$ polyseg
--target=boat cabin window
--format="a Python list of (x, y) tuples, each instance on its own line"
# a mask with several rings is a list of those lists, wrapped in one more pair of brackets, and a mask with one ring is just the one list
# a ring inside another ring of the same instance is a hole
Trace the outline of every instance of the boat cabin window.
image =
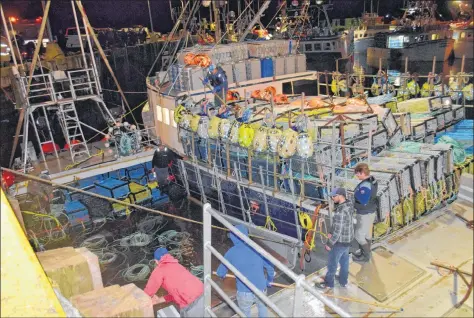
[(331, 49), (331, 45), (329, 42), (325, 44), (325, 46), (324, 50), (326, 51), (330, 51)]
[(357, 39), (358, 38), (358, 34), (355, 34), (355, 38)]
[(465, 38), (466, 35), (465, 32), (461, 32), (460, 38), (462, 39)]
[(177, 128), (177, 124), (174, 119), (174, 112), (172, 109), (170, 112), (171, 119), (171, 123), (173, 127)]
[(432, 34), (432, 38), (430, 39), (434, 40), (437, 40), (438, 36), (437, 34)]
[(305, 51), (312, 51), (312, 44), (305, 44)]
[(398, 36), (390, 36), (388, 39), (388, 48), (403, 48), (404, 38), (404, 36), (402, 35)]
[(169, 111), (168, 109), (163, 107), (162, 109), (163, 113), (163, 121), (166, 125), (170, 125), (170, 116)]
[(315, 43), (314, 46), (314, 50), (317, 51), (321, 51), (321, 43)]
[(161, 122), (163, 121), (162, 112), (162, 107), (157, 105), (156, 108), (157, 120)]

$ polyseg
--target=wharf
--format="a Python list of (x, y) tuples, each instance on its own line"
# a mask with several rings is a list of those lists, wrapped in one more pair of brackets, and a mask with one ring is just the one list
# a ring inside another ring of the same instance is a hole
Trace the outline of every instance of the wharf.
[[(453, 214), (457, 212), (469, 220), (473, 220), (473, 206), (472, 201), (460, 200), (423, 218), (397, 233), (386, 238), (374, 246), (372, 262), (362, 265), (350, 262), (349, 288), (341, 288), (336, 281), (333, 295), (358, 299), (368, 302), (403, 308), (403, 312), (395, 312), (374, 306), (335, 299), (335, 302), (354, 316), (373, 317), (473, 317), (473, 293), (459, 309), (454, 306), (466, 295), (468, 287), (458, 275), (429, 264), (433, 261), (449, 264), (471, 273), (473, 261), (473, 233), (462, 220)], [(305, 293), (303, 316), (332, 316), (327, 307), (310, 294)], [(289, 288), (275, 293), (270, 298), (290, 316), (294, 294), (294, 289)], [(314, 281), (325, 272), (325, 268), (307, 276), (307, 281)], [(471, 277), (464, 275), (469, 282)]]

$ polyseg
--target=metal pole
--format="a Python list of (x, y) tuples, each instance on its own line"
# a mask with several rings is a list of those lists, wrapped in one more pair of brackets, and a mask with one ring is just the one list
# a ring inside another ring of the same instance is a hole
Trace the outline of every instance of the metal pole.
[(94, 54), (92, 45), (90, 37), (90, 33), (85, 20), (82, 16), (83, 25), (84, 23), (86, 36), (88, 42), (90, 54), (90, 58), (92, 63), (93, 69), (93, 73), (96, 80), (96, 84), (100, 95), (102, 96), (102, 89), (101, 84), (99, 78), (99, 76)]
[(204, 289), (204, 308), (203, 317), (211, 317), (206, 309), (211, 309), (211, 295), (212, 289), (209, 280), (212, 279), (212, 254), (208, 247), (211, 245), (212, 238), (211, 231), (212, 220), (212, 216), (210, 212), (211, 206), (208, 202), (203, 207), (203, 245), (204, 249), (203, 254), (203, 265), (204, 269), (203, 273)]
[(14, 50), (13, 51), (13, 47), (10, 36), (9, 35), (8, 29), (5, 18), (2, 4), (0, 2), (0, 8), (3, 24), (5, 35), (7, 39), (10, 49), (12, 53), (12, 57), (16, 68), (18, 68), (18, 66)]
[(83, 59), (84, 65), (84, 66), (82, 67), (87, 68), (87, 61), (83, 44), (82, 37), (78, 20), (75, 7), (75, 1), (73, 0), (71, 0), (72, 10), (73, 8), (73, 13), (78, 35), (80, 47)]
[(150, 2), (151, 1), (147, 0), (149, 15), (151, 28), (151, 32), (154, 32), (153, 21), (152, 17), (151, 8)]
[[(50, 24), (49, 17), (47, 17), (47, 27), (46, 27), (48, 34), (50, 43), (51, 42), (53, 41), (53, 37), (51, 28)], [(45, 1), (43, 0), (41, 2), (43, 10), (44, 13), (45, 7)], [(49, 1), (51, 0), (47, 0)]]
[[(18, 43), (16, 37), (17, 36), (12, 37), (14, 38), (15, 45), (18, 53), (18, 56), (20, 60), (20, 63), (23, 67), (23, 62), (20, 50), (19, 49)], [(12, 34), (15, 35), (15, 31), (12, 24), (10, 20), (9, 21), (10, 29), (12, 30)]]

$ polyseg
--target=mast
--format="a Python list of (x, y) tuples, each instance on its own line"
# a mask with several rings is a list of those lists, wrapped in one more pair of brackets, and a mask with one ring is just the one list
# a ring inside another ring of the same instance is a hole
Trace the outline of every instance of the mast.
[(154, 32), (153, 23), (152, 15), (151, 11), (150, 0), (147, 0), (149, 15), (150, 20), (151, 32)]
[[(49, 17), (47, 17), (47, 27), (46, 27), (48, 32), (49, 40), (50, 41), (51, 41), (52, 43), (53, 39)], [(45, 5), (45, 1), (43, 0), (41, 2), (43, 10), (44, 13)]]
[(265, 0), (265, 1), (253, 18), (250, 23), (245, 30), (239, 40), (239, 42), (243, 42), (245, 38), (253, 27), (259, 20), (263, 13), (268, 7), (271, 1), (272, 0)]

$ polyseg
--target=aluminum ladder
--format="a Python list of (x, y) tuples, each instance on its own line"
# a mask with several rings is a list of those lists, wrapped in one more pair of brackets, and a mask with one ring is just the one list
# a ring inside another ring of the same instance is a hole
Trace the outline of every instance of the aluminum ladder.
[[(59, 102), (58, 111), (58, 116), (65, 140), (68, 145), (71, 156), (72, 161), (75, 162), (75, 157), (81, 155), (86, 154), (90, 157), (90, 153), (85, 140), (74, 102), (70, 102), (64, 103)], [(74, 141), (79, 141), (75, 143)]]

